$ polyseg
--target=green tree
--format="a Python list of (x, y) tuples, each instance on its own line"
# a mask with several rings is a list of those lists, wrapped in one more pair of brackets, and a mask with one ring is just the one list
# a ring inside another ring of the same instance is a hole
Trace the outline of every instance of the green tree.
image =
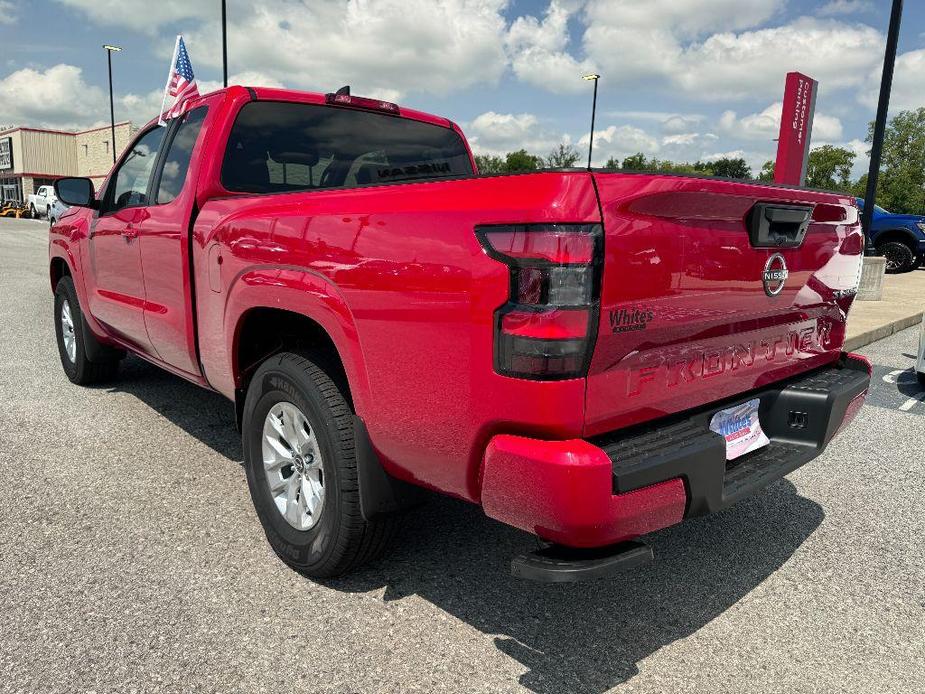
[(543, 162), (542, 158), (528, 153), (524, 148), (518, 151), (506, 153), (503, 168), (504, 172), (515, 172), (536, 170), (543, 167)]
[[(878, 187), (877, 204), (895, 213), (914, 214), (925, 214), (925, 106), (916, 110), (902, 111), (891, 119), (887, 127), (884, 142)], [(867, 141), (872, 142), (874, 124), (871, 122)]]
[(651, 171), (661, 173), (667, 173), (683, 175), (699, 175), (705, 172), (697, 168), (697, 164), (692, 164), (688, 162), (674, 162), (670, 160), (661, 160), (653, 159), (647, 162), (647, 168)]
[(806, 183), (808, 187), (848, 192), (851, 186), (851, 173), (856, 156), (854, 152), (847, 149), (830, 145), (824, 145), (811, 150), (808, 158)]
[(605, 169), (612, 170), (620, 170), (621, 166), (620, 162), (616, 157), (611, 156), (607, 161), (604, 166)]
[(732, 158), (725, 157), (709, 162), (715, 176), (734, 179), (752, 179), (752, 173), (744, 158)]
[(581, 156), (578, 151), (572, 145), (561, 143), (558, 147), (551, 151), (545, 161), (545, 166), (552, 168), (573, 168)]
[(848, 192), (849, 192), (856, 197), (865, 199), (868, 180), (868, 174), (865, 173), (856, 181), (852, 184)]
[(643, 153), (638, 153), (623, 159), (622, 169), (630, 171), (642, 171), (649, 170), (649, 165), (645, 156)]
[(769, 160), (764, 163), (758, 176), (757, 180), (765, 182), (773, 182), (775, 173), (775, 163), (773, 160)]
[(475, 155), (475, 160), (479, 173), (484, 174), (501, 173), (504, 169), (504, 161), (501, 157), (490, 155)]

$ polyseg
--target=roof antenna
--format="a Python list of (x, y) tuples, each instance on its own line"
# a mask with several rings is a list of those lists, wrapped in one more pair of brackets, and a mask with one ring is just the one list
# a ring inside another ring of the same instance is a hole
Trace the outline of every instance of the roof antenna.
[(350, 94), (350, 87), (349, 85), (345, 85), (339, 89), (334, 93), (337, 95), (344, 95), (349, 96)]

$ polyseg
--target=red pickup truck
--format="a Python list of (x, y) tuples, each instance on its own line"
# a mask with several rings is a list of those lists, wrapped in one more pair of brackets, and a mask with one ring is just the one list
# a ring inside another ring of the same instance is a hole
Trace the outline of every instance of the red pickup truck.
[(625, 568), (651, 558), (651, 549), (636, 538), (694, 516), (717, 511), (813, 459), (857, 412), (869, 386), (870, 364), (842, 350), (846, 317), (858, 283), (863, 243), (855, 201), (845, 195), (710, 178), (579, 170), (480, 176), (461, 130), (450, 120), (357, 96), (232, 87), (199, 98), (166, 127), (143, 127), (97, 194), (88, 179), (60, 179), (55, 188), (63, 202), (81, 208), (51, 228), (49, 251), (58, 345), (64, 372), (77, 385), (111, 378), (128, 351), (235, 403), (250, 493), (270, 544), (285, 562), (313, 577), (341, 574), (382, 552), (404, 510), (428, 488), (481, 505), (488, 516), (539, 536), (545, 543), (511, 562), (515, 575), (546, 581), (578, 580)]

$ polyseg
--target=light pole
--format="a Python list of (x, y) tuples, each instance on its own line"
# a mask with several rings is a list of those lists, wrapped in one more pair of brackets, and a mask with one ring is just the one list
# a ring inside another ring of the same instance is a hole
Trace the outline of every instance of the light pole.
[(226, 7), (226, 0), (221, 0), (221, 7), (222, 39), (223, 71), (223, 79), (224, 87), (228, 87), (228, 72), (227, 49)]
[(120, 52), (123, 48), (112, 45), (102, 45), (107, 52), (108, 71), (111, 121), (112, 150), (113, 164), (116, 164), (116, 151), (115, 130), (114, 109), (111, 56), (113, 52)]
[(582, 76), (582, 79), (587, 80), (593, 80), (594, 84), (593, 99), (592, 108), (591, 127), (589, 144), (588, 165), (588, 169), (591, 169), (593, 146), (593, 141), (595, 122), (598, 81), (600, 78), (600, 74), (590, 74)]
[(866, 252), (869, 256), (875, 252), (870, 241), (870, 228), (876, 200), (876, 195), (889, 108), (899, 33), (903, 7), (903, 0), (893, 0), (884, 61), (878, 107), (872, 142), (871, 157), (862, 218), (862, 228), (865, 235)]

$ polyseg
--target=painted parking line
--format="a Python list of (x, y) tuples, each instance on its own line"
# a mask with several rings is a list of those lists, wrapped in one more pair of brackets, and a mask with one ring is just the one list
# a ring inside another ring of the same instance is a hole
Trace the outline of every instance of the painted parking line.
[(910, 398), (898, 408), (902, 411), (910, 411), (915, 405), (925, 401), (925, 392), (917, 397)]
[(898, 411), (915, 415), (925, 416), (925, 389), (919, 383), (914, 368), (900, 369), (893, 367), (874, 365), (870, 389), (866, 400), (866, 404), (876, 407)]

